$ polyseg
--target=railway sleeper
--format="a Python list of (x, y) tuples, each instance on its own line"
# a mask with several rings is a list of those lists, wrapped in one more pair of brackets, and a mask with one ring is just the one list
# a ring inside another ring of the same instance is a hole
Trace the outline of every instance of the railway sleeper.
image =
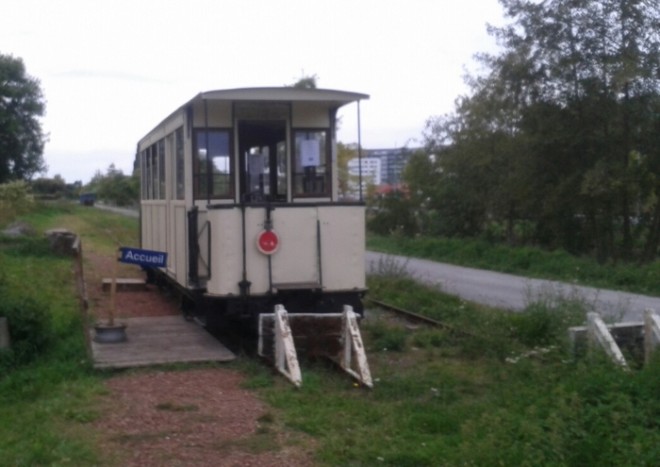
[(274, 363), (277, 370), (286, 377), (297, 387), (302, 386), (302, 376), (298, 359), (298, 351), (312, 357), (327, 357), (363, 385), (372, 389), (373, 384), (357, 320), (358, 316), (350, 305), (344, 305), (342, 313), (299, 313), (289, 314), (283, 305), (279, 304), (274, 306), (274, 312), (259, 315), (258, 334), (258, 354)]

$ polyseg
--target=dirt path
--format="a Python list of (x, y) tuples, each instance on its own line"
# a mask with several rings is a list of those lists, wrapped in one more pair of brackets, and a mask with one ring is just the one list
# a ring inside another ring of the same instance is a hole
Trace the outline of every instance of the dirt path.
[[(299, 434), (291, 433), (279, 425), (275, 413), (252, 393), (240, 387), (245, 378), (237, 371), (221, 367), (175, 371), (164, 371), (154, 368), (115, 373), (106, 381), (107, 393), (100, 401), (101, 415), (94, 424), (105, 459), (110, 465), (137, 466), (312, 466), (313, 443)], [(117, 317), (153, 316), (179, 313), (176, 302), (150, 286), (146, 291), (117, 293)], [(84, 270), (91, 315), (105, 317), (110, 309), (110, 295), (102, 290), (101, 281), (103, 277), (111, 277), (115, 259), (100, 256), (92, 252), (85, 252)], [(139, 277), (139, 270), (120, 264), (119, 277)]]

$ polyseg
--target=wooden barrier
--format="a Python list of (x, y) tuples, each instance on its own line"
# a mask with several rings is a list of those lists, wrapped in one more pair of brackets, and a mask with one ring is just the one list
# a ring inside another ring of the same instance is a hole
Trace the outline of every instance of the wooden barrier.
[(644, 322), (640, 322), (605, 324), (598, 313), (587, 313), (587, 326), (569, 327), (569, 336), (574, 355), (578, 353), (584, 347), (592, 348), (596, 346), (601, 347), (613, 361), (624, 368), (629, 368), (621, 350), (622, 346), (629, 350), (634, 349), (635, 354), (642, 355), (639, 351), (643, 346), (644, 363), (648, 363), (653, 353), (660, 344), (660, 317), (654, 310), (646, 309), (644, 316)]
[(298, 349), (311, 356), (323, 356), (331, 359), (350, 375), (365, 386), (372, 388), (373, 382), (368, 365), (366, 354), (357, 322), (357, 316), (351, 306), (345, 305), (342, 313), (306, 313), (288, 314), (283, 305), (276, 305), (274, 313), (260, 314), (259, 319), (259, 331), (258, 354), (274, 363), (276, 369), (297, 387), (302, 386), (302, 378), (298, 358)]

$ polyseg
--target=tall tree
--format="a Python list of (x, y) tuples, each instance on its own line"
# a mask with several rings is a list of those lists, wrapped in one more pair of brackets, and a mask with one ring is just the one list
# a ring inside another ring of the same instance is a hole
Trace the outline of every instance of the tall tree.
[(470, 78), (471, 94), (459, 100), (454, 114), (429, 121), (427, 141), (430, 148), (447, 147), (441, 158), (443, 190), (436, 190), (439, 206), (461, 202), (463, 217), (470, 212), (473, 234), (490, 222), (505, 223), (511, 239), (516, 221), (534, 224), (536, 241), (544, 246), (565, 248), (575, 252), (594, 252), (603, 260), (614, 257), (630, 258), (634, 246), (646, 239), (645, 258), (654, 257), (660, 241), (660, 151), (658, 140), (660, 88), (660, 4), (653, 0), (500, 0), (510, 21), (505, 27), (489, 29), (501, 46), (501, 53), (478, 56), (487, 73)]
[(43, 150), (46, 138), (42, 131), (39, 117), (43, 116), (45, 109), (45, 103), (38, 80), (28, 75), (22, 60), (8, 55), (0, 54), (0, 183), (12, 180), (28, 180), (35, 174), (45, 171), (46, 167), (43, 158)]

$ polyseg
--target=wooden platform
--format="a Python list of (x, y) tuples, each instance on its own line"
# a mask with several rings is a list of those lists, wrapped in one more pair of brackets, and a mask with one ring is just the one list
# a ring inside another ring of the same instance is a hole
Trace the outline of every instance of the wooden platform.
[(180, 316), (162, 316), (158, 317), (131, 318), (120, 321), (126, 324), (127, 341), (120, 343), (109, 343), (101, 344), (93, 341), (94, 329), (90, 330), (92, 340), (91, 345), (95, 368), (126, 368), (170, 363), (203, 362), (211, 361), (224, 362), (233, 360), (236, 356), (216, 339), (196, 323), (186, 321)]
[[(146, 283), (144, 279), (128, 278), (116, 278), (115, 281), (117, 291), (142, 291), (146, 290)], [(102, 290), (105, 292), (110, 291), (113, 279), (111, 278), (102, 278)]]

